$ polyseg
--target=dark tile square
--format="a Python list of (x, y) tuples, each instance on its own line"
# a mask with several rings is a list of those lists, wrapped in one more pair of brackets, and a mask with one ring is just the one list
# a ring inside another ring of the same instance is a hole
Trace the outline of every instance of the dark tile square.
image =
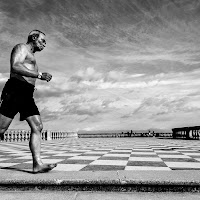
[(89, 164), (95, 160), (66, 160), (68, 159), (64, 160), (58, 163), (61, 164)]
[(96, 160), (127, 160), (130, 158), (128, 157), (113, 157), (103, 156), (98, 159)]
[(125, 166), (115, 166), (107, 165), (109, 166), (103, 165), (89, 165), (85, 167), (80, 170), (81, 171), (109, 171), (124, 170), (125, 168)]
[(160, 158), (165, 162), (200, 162), (196, 160), (191, 158), (192, 159), (188, 158)]
[(151, 161), (153, 162), (145, 161), (128, 161), (127, 166), (145, 166), (160, 167), (167, 167), (167, 165), (163, 162), (155, 162)]
[(154, 156), (154, 154), (150, 155), (138, 154), (131, 154), (130, 157), (157, 157), (159, 156), (155, 154)]

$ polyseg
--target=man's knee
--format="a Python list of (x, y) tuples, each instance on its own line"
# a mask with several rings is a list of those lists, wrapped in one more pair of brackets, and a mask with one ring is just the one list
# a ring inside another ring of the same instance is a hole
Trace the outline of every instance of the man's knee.
[(35, 122), (37, 123), (32, 124), (31, 128), (32, 132), (39, 133), (37, 132), (42, 132), (43, 126), (44, 125), (40, 122)]
[(28, 123), (30, 127), (32, 132), (41, 132), (43, 128), (43, 126), (42, 122), (40, 118), (40, 116), (32, 116), (26, 119), (26, 120)]
[(42, 132), (43, 126), (43, 124), (42, 123), (38, 123), (36, 126), (36, 131), (38, 132)]

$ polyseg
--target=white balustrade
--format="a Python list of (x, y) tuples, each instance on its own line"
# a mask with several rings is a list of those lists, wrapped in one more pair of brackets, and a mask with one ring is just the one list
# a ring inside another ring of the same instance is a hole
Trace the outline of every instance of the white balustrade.
[[(24, 130), (8, 129), (4, 134), (3, 140), (7, 142), (16, 142), (29, 141), (30, 139), (31, 131), (29, 130)], [(78, 136), (77, 132), (71, 132), (61, 131), (43, 130), (41, 133), (41, 139), (44, 140), (62, 140), (68, 138), (77, 138)]]

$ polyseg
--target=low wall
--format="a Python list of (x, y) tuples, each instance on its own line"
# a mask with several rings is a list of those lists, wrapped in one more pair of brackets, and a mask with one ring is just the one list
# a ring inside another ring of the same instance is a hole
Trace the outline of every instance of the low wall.
[(126, 132), (127, 133), (121, 132), (123, 133), (78, 133), (78, 137), (81, 138), (104, 138), (121, 137), (165, 137), (170, 138), (168, 137), (172, 138), (172, 133), (152, 133), (146, 132), (142, 133)]
[(200, 126), (194, 126), (192, 127), (186, 127), (176, 128), (172, 129), (173, 133), (173, 138), (176, 139), (198, 139), (199, 141), (200, 137)]
[[(4, 134), (3, 140), (8, 142), (17, 141), (29, 141), (31, 133), (31, 131), (29, 130), (22, 130), (8, 129)], [(41, 139), (44, 140), (56, 140), (70, 138), (76, 138), (78, 137), (77, 132), (71, 132), (61, 131), (43, 130), (41, 134)]]

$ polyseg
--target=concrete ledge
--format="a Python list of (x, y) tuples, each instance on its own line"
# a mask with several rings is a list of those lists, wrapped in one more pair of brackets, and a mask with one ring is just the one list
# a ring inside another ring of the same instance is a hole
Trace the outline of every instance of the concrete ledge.
[(200, 174), (199, 170), (166, 171), (163, 172), (159, 171), (101, 171), (95, 172), (89, 171), (67, 172), (63, 172), (53, 171), (48, 173), (42, 174), (33, 174), (29, 171), (0, 170), (0, 190), (50, 190), (85, 191), (118, 191), (131, 192), (135, 191), (152, 192), (200, 192)]

